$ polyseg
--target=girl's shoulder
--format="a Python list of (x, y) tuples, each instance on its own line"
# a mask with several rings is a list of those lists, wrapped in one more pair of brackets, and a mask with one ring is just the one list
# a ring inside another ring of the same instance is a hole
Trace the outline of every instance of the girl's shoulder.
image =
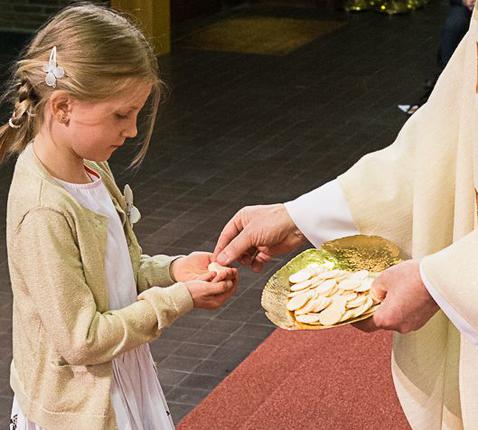
[[(17, 160), (8, 196), (7, 211), (7, 226), (17, 227), (28, 213), (40, 209), (60, 213), (67, 219), (69, 224), (77, 224), (81, 220), (97, 218), (97, 214), (85, 208), (62, 186), (50, 175), (32, 153), (32, 149), (27, 147)], [(85, 162), (88, 166), (98, 172), (104, 181), (106, 187), (112, 192), (111, 188), (115, 187), (114, 178), (108, 163)]]

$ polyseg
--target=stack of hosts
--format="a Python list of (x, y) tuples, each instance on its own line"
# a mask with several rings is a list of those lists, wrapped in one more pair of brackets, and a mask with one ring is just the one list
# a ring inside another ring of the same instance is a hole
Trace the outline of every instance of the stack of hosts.
[(215, 251), (219, 264), (229, 264), (234, 258), (250, 264), (257, 272), (272, 256), (296, 249), (307, 237), (316, 247), (326, 240), (357, 233), (379, 235), (395, 242), (413, 258), (385, 271), (372, 285), (373, 294), (382, 299), (382, 304), (372, 318), (357, 325), (364, 330), (388, 329), (400, 332), (394, 338), (392, 368), (395, 387), (406, 416), (414, 429), (436, 430), (441, 429), (478, 429), (478, 228), (477, 215), (478, 164), (478, 111), (476, 103), (478, 88), (477, 66), (478, 16), (475, 8), (470, 29), (440, 77), (428, 102), (405, 125), (392, 145), (382, 150), (365, 156), (349, 170), (335, 180), (285, 205), (247, 207), (238, 212), (223, 230)]
[(152, 113), (149, 133), (135, 162), (139, 163), (145, 156), (159, 100), (160, 82), (156, 58), (144, 37), (128, 20), (105, 8), (87, 4), (65, 8), (41, 29), (23, 53), (15, 68), (9, 95), (15, 107), (9, 123), (0, 128), (0, 162), (12, 154), (19, 154), (8, 198), (7, 219), (7, 252), (14, 298), (13, 315), (13, 359), (11, 367), (11, 382), (14, 398), (10, 429), (84, 430), (153, 430), (174, 428), (156, 372), (148, 344), (176, 319), (195, 307), (217, 308), (234, 293), (238, 278), (236, 269), (209, 272), (212, 254), (197, 252), (184, 257), (144, 256), (131, 228), (139, 215), (131, 200), (131, 193), (121, 195), (106, 161), (125, 140), (136, 135), (137, 115), (150, 97)]

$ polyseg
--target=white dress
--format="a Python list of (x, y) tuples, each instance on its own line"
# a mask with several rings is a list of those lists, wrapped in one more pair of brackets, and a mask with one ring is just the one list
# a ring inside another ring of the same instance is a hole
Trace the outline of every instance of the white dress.
[[(113, 380), (111, 390), (111, 397), (119, 430), (167, 430), (174, 429), (174, 424), (158, 379), (154, 362), (150, 351), (149, 344), (144, 344), (114, 358), (112, 362), (113, 374)], [(137, 290), (125, 235), (121, 221), (107, 190), (98, 174), (86, 168), (93, 182), (85, 184), (73, 184), (56, 179), (63, 187), (73, 195), (82, 206), (108, 217), (108, 231), (105, 264), (109, 296), (110, 309), (117, 309), (127, 306), (136, 301)], [(10, 430), (49, 430), (30, 422), (22, 413), (14, 396), (11, 418)]]

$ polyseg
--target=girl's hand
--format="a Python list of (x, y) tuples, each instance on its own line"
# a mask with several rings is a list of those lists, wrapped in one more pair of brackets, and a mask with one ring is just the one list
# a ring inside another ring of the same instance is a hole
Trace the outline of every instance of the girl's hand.
[(186, 281), (185, 284), (191, 294), (195, 308), (211, 309), (215, 309), (223, 305), (235, 293), (237, 286), (237, 279), (235, 280), (227, 279), (227, 273), (226, 271), (217, 274), (213, 272), (201, 275), (200, 280)]
[(364, 331), (372, 331), (380, 329), (393, 330), (402, 333), (408, 333), (424, 326), (433, 315), (438, 311), (439, 307), (428, 292), (421, 279), (418, 261), (408, 260), (391, 267), (383, 272), (374, 282), (372, 286), (371, 294), (383, 302), (371, 318), (354, 324), (358, 328)]
[[(170, 270), (173, 278), (174, 279), (179, 282), (185, 282), (185, 281), (201, 279), (201, 277), (210, 273), (217, 273), (215, 272), (209, 272), (208, 267), (213, 261), (213, 254), (206, 252), (193, 252), (187, 256), (180, 258), (172, 262)], [(227, 275), (225, 279), (231, 280), (237, 284), (238, 279), (238, 274), (237, 269), (231, 268), (225, 268), (224, 271)], [(216, 283), (219, 279), (213, 279)]]

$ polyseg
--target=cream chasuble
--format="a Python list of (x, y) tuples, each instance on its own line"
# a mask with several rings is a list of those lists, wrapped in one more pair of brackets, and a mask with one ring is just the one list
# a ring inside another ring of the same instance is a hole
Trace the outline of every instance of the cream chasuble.
[[(365, 156), (338, 179), (356, 226), (362, 234), (378, 234), (396, 243), (411, 257), (422, 261), (422, 270), (435, 289), (474, 330), (478, 331), (478, 235), (476, 213), (476, 186), (478, 182), (478, 110), (477, 106), (478, 42), (478, 16), (475, 8), (469, 30), (439, 79), (429, 101), (408, 120), (392, 145), (380, 151)], [(410, 424), (417, 430), (459, 429), (478, 430), (478, 348), (472, 345), (461, 335), (440, 310), (421, 330), (405, 335), (395, 334), (392, 359), (392, 372), (398, 396)]]

